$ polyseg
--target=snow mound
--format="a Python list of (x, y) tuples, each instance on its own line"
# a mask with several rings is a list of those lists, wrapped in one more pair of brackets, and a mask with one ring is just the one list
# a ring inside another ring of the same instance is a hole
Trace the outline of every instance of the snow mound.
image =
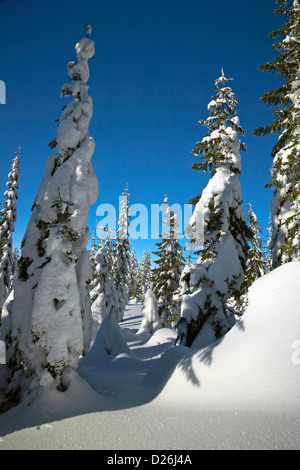
[(249, 290), (249, 305), (243, 316), (225, 337), (209, 346), (197, 351), (191, 349), (189, 354), (179, 346), (178, 353), (170, 351), (167, 357), (163, 356), (156, 370), (151, 371), (151, 381), (157, 385), (168, 371), (164, 388), (155, 400), (164, 406), (189, 407), (197, 406), (201, 409), (243, 410), (248, 411), (258, 410), (292, 412), (300, 413), (300, 395), (299, 391), (300, 375), (300, 330), (300, 262), (292, 262), (284, 265), (257, 280)]
[(135, 357), (133, 352), (130, 349), (124, 337), (123, 336), (117, 323), (111, 315), (105, 317), (99, 329), (93, 344), (87, 355), (83, 358), (83, 362), (88, 362), (89, 365), (94, 364), (99, 364), (103, 358), (115, 359), (116, 357), (123, 356)]
[(166, 328), (160, 328), (153, 333), (150, 337), (146, 344), (147, 346), (151, 346), (169, 344), (174, 344), (176, 340), (177, 336), (176, 330), (172, 328), (164, 327)]

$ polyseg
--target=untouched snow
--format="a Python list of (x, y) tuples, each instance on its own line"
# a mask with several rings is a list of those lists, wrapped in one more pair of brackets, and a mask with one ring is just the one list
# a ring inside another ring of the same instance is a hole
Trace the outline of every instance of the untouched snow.
[(70, 372), (67, 378), (71, 384), (65, 393), (46, 387), (31, 404), (24, 403), (0, 416), (0, 450), (41, 449), (177, 450), (210, 449), (300, 449), (300, 267), (297, 262), (284, 265), (255, 282), (251, 289), (248, 309), (238, 323), (223, 339), (200, 351), (173, 345), (177, 334), (170, 328), (159, 329), (152, 335), (145, 331), (139, 332), (142, 319), (142, 303), (129, 303), (119, 330), (111, 316), (104, 320), (88, 355), (79, 362), (78, 373)]
[[(249, 307), (233, 329), (224, 337), (210, 346), (199, 351), (188, 351), (180, 361), (165, 384), (157, 401), (165, 406), (174, 406), (174, 390), (177, 394), (176, 402), (179, 407), (193, 406), (205, 410), (209, 409), (263, 411), (272, 411), (297, 413), (300, 418), (300, 367), (297, 363), (294, 347), (297, 346), (300, 335), (300, 263), (295, 262), (283, 266), (256, 281), (249, 293)], [(170, 357), (174, 351), (169, 351)]]

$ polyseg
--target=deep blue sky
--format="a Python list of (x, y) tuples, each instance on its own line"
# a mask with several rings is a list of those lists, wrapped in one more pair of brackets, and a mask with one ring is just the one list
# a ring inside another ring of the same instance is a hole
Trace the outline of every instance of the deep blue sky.
[[(66, 63), (76, 59), (74, 46), (86, 33), (88, 23), (93, 29), (91, 38), (95, 41), (96, 55), (89, 61), (90, 69), (89, 91), (94, 103), (94, 115), (89, 129), (97, 144), (92, 163), (99, 182), (99, 199), (88, 215), (90, 228), (96, 225), (96, 207), (102, 203), (117, 204), (119, 195), (128, 182), (132, 203), (151, 204), (162, 204), (164, 192), (168, 195), (170, 204), (176, 203), (183, 204), (202, 191), (209, 179), (208, 175), (191, 170), (191, 165), (197, 160), (190, 152), (207, 131), (197, 121), (207, 116), (207, 105), (211, 98), (214, 80), (220, 76), (222, 66), (226, 76), (235, 78), (231, 85), (238, 101), (237, 112), (246, 134), (244, 140), (248, 151), (242, 155), (243, 172), (241, 178), (243, 201), (251, 203), (263, 227), (267, 226), (272, 193), (264, 187), (270, 178), (271, 152), (275, 139), (252, 137), (253, 129), (272, 122), (272, 113), (258, 100), (264, 92), (279, 85), (276, 78), (258, 70), (258, 66), (272, 59), (275, 55), (268, 34), (282, 24), (282, 19), (273, 13), (274, 0), (116, 0), (1, 0), (0, 5), (0, 79), (5, 81), (7, 89), (7, 105), (0, 105), (1, 138), (0, 143), (1, 172), (0, 179), (0, 193), (4, 192), (11, 161), (18, 146), (22, 150), (21, 173), (15, 241), (17, 247), (23, 236), (30, 214), (30, 209), (42, 178), (46, 160), (50, 153), (48, 142), (56, 137), (56, 121), (68, 99), (59, 97), (61, 86), (70, 80), (66, 72)], [(154, 241), (139, 240), (135, 244), (139, 257), (146, 246), (152, 251)]]

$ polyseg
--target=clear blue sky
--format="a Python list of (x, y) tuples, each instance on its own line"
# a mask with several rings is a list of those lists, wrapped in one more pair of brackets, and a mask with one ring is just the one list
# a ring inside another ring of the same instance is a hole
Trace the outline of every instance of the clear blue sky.
[[(117, 205), (119, 195), (128, 182), (132, 203), (162, 204), (164, 192), (168, 195), (170, 204), (176, 203), (183, 204), (203, 190), (210, 176), (192, 170), (191, 165), (197, 160), (191, 153), (195, 144), (207, 131), (198, 124), (199, 119), (207, 117), (207, 105), (211, 98), (214, 80), (220, 76), (222, 66), (226, 76), (235, 78), (231, 85), (238, 101), (237, 112), (246, 134), (244, 140), (248, 151), (242, 155), (243, 172), (241, 178), (243, 201), (251, 203), (263, 227), (267, 226), (272, 192), (264, 187), (270, 178), (271, 150), (277, 138), (259, 138), (251, 135), (254, 129), (272, 122), (272, 112), (258, 100), (264, 92), (278, 86), (277, 78), (258, 70), (258, 66), (272, 59), (275, 55), (268, 34), (282, 24), (282, 19), (273, 13), (274, 0), (115, 0), (0, 0), (0, 79), (5, 81), (7, 89), (7, 105), (0, 105), (1, 138), (0, 143), (1, 172), (0, 179), (0, 193), (4, 193), (11, 160), (20, 145), (22, 152), (18, 215), (14, 240), (17, 247), (23, 236), (30, 214), (30, 209), (42, 178), (46, 160), (51, 152), (47, 144), (56, 137), (56, 121), (68, 99), (59, 97), (61, 86), (70, 80), (66, 72), (66, 63), (76, 59), (74, 46), (86, 33), (88, 23), (93, 29), (91, 38), (95, 41), (96, 55), (89, 61), (90, 69), (89, 91), (94, 103), (94, 115), (89, 129), (97, 144), (92, 163), (99, 182), (99, 198), (88, 214), (90, 228), (96, 225), (96, 209), (99, 204), (110, 203)], [(139, 257), (146, 246), (152, 251), (155, 241), (138, 240), (135, 244)]]

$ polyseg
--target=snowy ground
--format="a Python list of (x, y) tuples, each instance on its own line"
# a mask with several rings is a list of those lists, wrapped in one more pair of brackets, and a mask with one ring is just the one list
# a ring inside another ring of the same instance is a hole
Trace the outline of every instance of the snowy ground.
[(141, 304), (129, 304), (120, 331), (109, 317), (103, 324), (88, 355), (79, 362), (78, 374), (70, 374), (70, 387), (66, 393), (46, 389), (29, 407), (26, 403), (0, 416), (0, 450), (39, 449), (177, 450), (208, 449), (300, 449), (300, 263), (291, 263), (269, 274), (255, 284), (251, 290), (250, 305), (241, 322), (224, 339), (201, 351), (178, 347), (172, 348), (176, 334), (172, 329), (161, 329), (152, 335), (137, 333), (141, 323)]

